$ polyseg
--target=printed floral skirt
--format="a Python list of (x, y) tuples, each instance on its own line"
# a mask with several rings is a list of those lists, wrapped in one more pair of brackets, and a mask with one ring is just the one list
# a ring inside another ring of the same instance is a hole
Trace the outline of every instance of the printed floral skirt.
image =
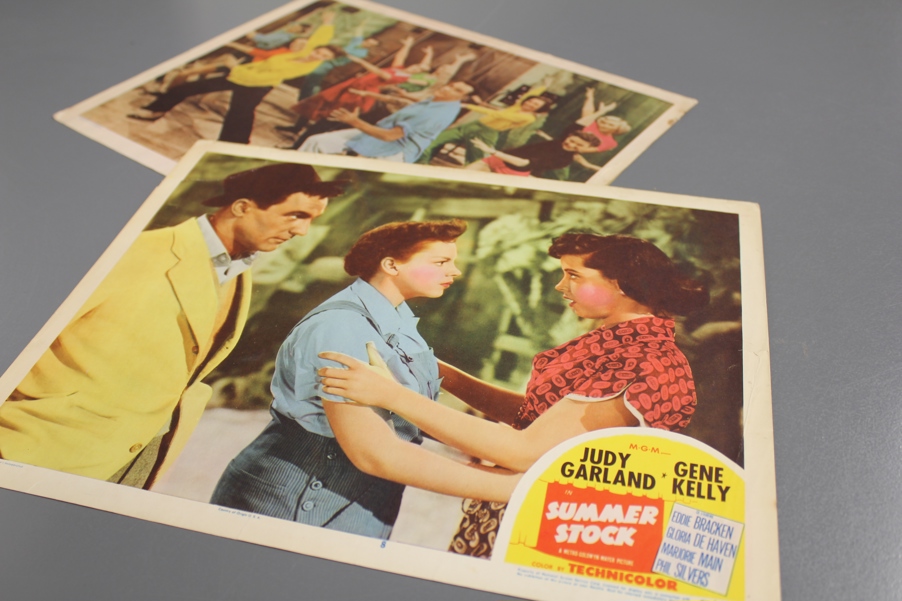
[(491, 556), (500, 522), (504, 514), (507, 504), (502, 502), (490, 502), (471, 499), (464, 499), (462, 506), (464, 515), (449, 547), (449, 551), (454, 553), (487, 559)]

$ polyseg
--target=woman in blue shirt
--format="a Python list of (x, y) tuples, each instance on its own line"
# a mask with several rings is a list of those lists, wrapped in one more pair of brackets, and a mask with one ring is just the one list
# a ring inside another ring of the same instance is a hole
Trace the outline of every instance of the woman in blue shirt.
[(405, 302), (410, 298), (439, 298), (461, 273), (454, 264), (457, 254), (455, 241), (467, 228), (462, 220), (447, 221), (391, 223), (362, 234), (345, 258), (345, 270), (360, 279), (312, 310), (292, 331), (278, 352), (272, 387), (274, 399), (271, 409), (273, 420), (259, 436), (228, 465), (213, 494), (211, 503), (308, 524), (379, 538), (388, 537), (398, 513), (405, 484), (451, 495), (507, 500), (520, 476), (514, 475), (497, 476), (429, 452), (419, 446), (422, 439), (418, 427), (392, 413), (355, 404), (342, 397), (323, 392), (316, 370), (334, 364), (318, 357), (319, 352), (337, 349), (366, 362), (366, 344), (371, 341), (396, 380), (407, 388), (436, 400), (441, 385), (435, 356), (415, 328), (417, 320)]

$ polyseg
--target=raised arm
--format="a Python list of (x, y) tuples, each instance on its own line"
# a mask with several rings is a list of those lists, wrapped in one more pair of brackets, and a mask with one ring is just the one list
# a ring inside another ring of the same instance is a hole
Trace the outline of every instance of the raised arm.
[(581, 112), (581, 116), (576, 123), (583, 126), (589, 125), (595, 120), (613, 110), (618, 106), (616, 102), (612, 102), (608, 104), (601, 102), (596, 109), (595, 102), (594, 89), (590, 87), (586, 89), (586, 94), (584, 103)]
[(462, 106), (466, 109), (477, 113), (486, 114), (492, 114), (503, 109), (489, 105), (485, 103), (479, 99), (476, 104), (464, 103)]
[(389, 72), (362, 58), (349, 54), (348, 53), (347, 59), (363, 67), (369, 72), (374, 74), (386, 81), (390, 80), (392, 76)]
[(414, 103), (415, 101), (402, 96), (398, 96), (378, 93), (350, 88), (349, 92), (360, 96), (371, 97), (383, 102), (390, 103), (397, 103), (405, 106)]
[(233, 41), (226, 44), (224, 46), (231, 48), (248, 55), (253, 55), (257, 48), (238, 42)]
[(397, 438), (389, 426), (370, 408), (355, 404), (324, 401), (324, 408), (331, 427), (340, 446), (355, 467), (368, 474), (403, 484), (448, 495), (477, 498), (492, 501), (507, 501), (520, 478), (519, 474), (493, 473), (459, 463)]
[(402, 45), (395, 55), (392, 61), (392, 67), (397, 68), (405, 68), (409, 54), (414, 42), (414, 36), (408, 36), (402, 40)]
[(581, 111), (580, 119), (583, 119), (591, 115), (595, 110), (595, 103), (594, 88), (588, 87), (585, 91), (585, 96), (583, 105)]
[(471, 407), (498, 421), (508, 424), (513, 423), (524, 400), (523, 395), (483, 381), (443, 361), (439, 361), (439, 367), (440, 375), (444, 378), (442, 387)]
[(425, 47), (424, 51), (423, 56), (419, 64), (420, 68), (424, 71), (430, 71), (432, 68), (432, 64), (434, 57), (434, 47), (431, 45)]
[(584, 402), (566, 398), (556, 403), (524, 430), (515, 430), (505, 425), (486, 421), (433, 402), (387, 378), (363, 362), (339, 353), (326, 352), (319, 356), (347, 365), (348, 369), (324, 368), (319, 371), (325, 392), (345, 397), (361, 404), (378, 406), (401, 415), (437, 439), (466, 453), (486, 459), (496, 464), (517, 472), (525, 471), (541, 456), (556, 445), (570, 438), (589, 431), (612, 427), (637, 425), (638, 421), (626, 407), (622, 395), (601, 402)]
[(457, 73), (465, 63), (475, 60), (477, 56), (473, 51), (461, 52), (456, 54), (454, 60), (450, 63), (437, 67), (434, 73), (436, 77), (436, 82), (433, 87), (441, 86), (449, 82)]

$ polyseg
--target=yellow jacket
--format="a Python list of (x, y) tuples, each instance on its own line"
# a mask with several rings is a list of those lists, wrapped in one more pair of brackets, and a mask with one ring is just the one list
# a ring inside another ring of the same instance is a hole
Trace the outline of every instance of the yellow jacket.
[[(195, 218), (176, 226), (142, 233), (34, 366), (7, 401), (0, 405), (0, 457), (99, 479), (109, 479), (165, 427), (179, 406), (179, 416), (170, 443), (156, 476), (170, 467), (198, 423), (212, 392), (209, 386), (199, 381), (229, 354), (245, 323), (249, 306), (251, 281), (248, 271), (239, 276), (233, 303), (238, 303), (234, 331), (220, 338), (225, 343), (211, 350), (218, 304), (218, 284), (208, 250)], [(194, 374), (198, 356), (207, 358), (201, 373)]]

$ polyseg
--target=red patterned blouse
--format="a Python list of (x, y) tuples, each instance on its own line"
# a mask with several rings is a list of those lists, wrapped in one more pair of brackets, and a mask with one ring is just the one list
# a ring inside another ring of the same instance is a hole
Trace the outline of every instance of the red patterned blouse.
[(568, 396), (577, 400), (601, 400), (616, 396), (625, 389), (624, 397), (642, 425), (676, 432), (687, 426), (696, 406), (695, 385), (687, 359), (674, 342), (673, 320), (656, 317), (642, 317), (619, 324), (608, 329), (599, 328), (552, 349), (536, 355), (524, 402), (513, 425), (518, 429), (524, 429), (541, 414), (561, 399)]

